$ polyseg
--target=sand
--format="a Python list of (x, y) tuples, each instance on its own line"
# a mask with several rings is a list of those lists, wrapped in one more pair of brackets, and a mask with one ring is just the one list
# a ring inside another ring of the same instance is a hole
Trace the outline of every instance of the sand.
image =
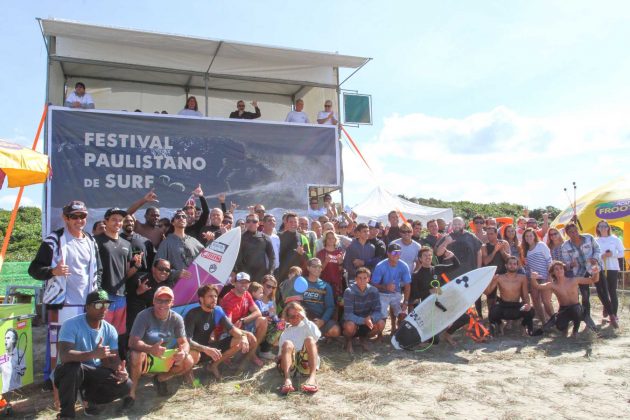
[[(480, 344), (474, 342), (460, 332), (454, 334), (459, 346), (453, 348), (442, 342), (424, 351), (395, 351), (387, 342), (373, 345), (371, 352), (364, 352), (357, 345), (353, 356), (341, 351), (341, 341), (320, 344), (320, 350), (324, 363), (318, 376), (320, 391), (313, 396), (297, 393), (282, 398), (277, 391), (283, 380), (273, 364), (242, 374), (228, 370), (222, 383), (213, 382), (194, 389), (183, 385), (169, 398), (157, 397), (149, 378), (143, 378), (136, 407), (129, 418), (257, 418), (261, 419), (306, 418), (503, 418), (507, 419), (532, 418), (628, 418), (630, 411), (630, 313), (626, 304), (621, 313), (621, 329), (615, 330), (604, 324), (601, 339), (589, 331), (582, 331), (577, 339), (564, 338), (555, 332), (543, 337), (522, 337), (520, 327), (516, 324), (502, 336)], [(52, 393), (41, 392), (39, 384), (24, 388), (11, 396), (16, 416), (32, 418), (52, 418), (55, 414), (52, 403)], [(34, 329), (37, 366), (42, 366), (42, 353), (45, 331), (42, 326)], [(120, 402), (105, 406), (101, 418), (117, 418), (116, 409)], [(595, 321), (600, 321), (601, 308), (594, 304), (593, 312)]]

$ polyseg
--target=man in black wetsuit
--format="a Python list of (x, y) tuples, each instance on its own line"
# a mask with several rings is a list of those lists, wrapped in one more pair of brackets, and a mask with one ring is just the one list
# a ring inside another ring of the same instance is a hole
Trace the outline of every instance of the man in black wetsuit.
[(241, 238), (239, 253), (236, 260), (234, 271), (239, 272), (243, 271), (249, 274), (252, 280), (261, 283), (264, 276), (272, 273), (275, 262), (275, 253), (271, 239), (263, 233), (257, 230), (259, 222), (257, 214), (249, 214), (246, 219), (246, 229)]
[[(414, 307), (420, 302), (425, 299), (438, 290), (434, 281), (438, 281), (441, 288), (446, 282), (441, 276), (452, 272), (458, 268), (460, 264), (458, 258), (451, 252), (447, 250), (443, 255), (444, 264), (432, 265), (433, 257), (433, 251), (430, 247), (424, 246), (419, 250), (420, 267), (412, 276), (411, 289), (409, 301), (411, 306)], [(451, 335), (458, 329), (470, 322), (467, 314), (462, 314), (443, 334), (443, 338), (452, 346), (456, 344)], [(436, 335), (434, 342), (439, 342)]]

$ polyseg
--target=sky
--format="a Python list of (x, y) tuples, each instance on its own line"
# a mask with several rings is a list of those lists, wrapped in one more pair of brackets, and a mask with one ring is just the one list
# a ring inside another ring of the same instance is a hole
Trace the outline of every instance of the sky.
[[(578, 196), (628, 172), (626, 161), (630, 155), (630, 64), (626, 43), (630, 36), (630, 4), (623, 1), (474, 1), (394, 1), (387, 3), (366, 0), (329, 2), (253, 1), (189, 1), (185, 3), (158, 1), (66, 1), (4, 0), (0, 17), (0, 54), (5, 58), (0, 68), (0, 138), (31, 147), (45, 99), (46, 52), (36, 17), (75, 20), (84, 23), (347, 54), (374, 58), (343, 86), (372, 96), (374, 125), (347, 129), (370, 164), (372, 172), (346, 148), (344, 152), (345, 203), (352, 206), (364, 200), (377, 185), (405, 196), (481, 202), (516, 202), (533, 208), (551, 205), (564, 209), (569, 204), (563, 189), (577, 185)], [(21, 204), (41, 206), (42, 187), (27, 187)], [(0, 208), (11, 208), (18, 191), (4, 186), (0, 191)]]

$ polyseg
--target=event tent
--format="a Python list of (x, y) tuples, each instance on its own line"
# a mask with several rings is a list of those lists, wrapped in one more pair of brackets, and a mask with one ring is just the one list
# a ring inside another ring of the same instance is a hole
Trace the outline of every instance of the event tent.
[(400, 213), (407, 219), (420, 220), (425, 227), (429, 220), (437, 218), (443, 218), (447, 223), (452, 221), (453, 217), (453, 211), (449, 208), (433, 208), (417, 204), (401, 198), (378, 186), (370, 194), (365, 201), (353, 207), (352, 211), (357, 214), (359, 222), (366, 222), (372, 218), (386, 224), (388, 223), (387, 215), (390, 211), (395, 210)]

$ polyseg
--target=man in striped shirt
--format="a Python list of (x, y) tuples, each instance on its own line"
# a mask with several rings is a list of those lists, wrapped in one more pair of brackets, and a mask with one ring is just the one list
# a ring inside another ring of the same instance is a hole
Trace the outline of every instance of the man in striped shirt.
[(384, 330), (385, 324), (381, 311), (380, 296), (377, 288), (369, 284), (371, 273), (369, 269), (365, 267), (359, 267), (356, 272), (355, 283), (346, 289), (344, 293), (344, 315), (343, 332), (346, 342), (345, 348), (349, 353), (353, 353), (353, 347), (352, 342), (355, 337), (359, 337), (360, 343), (364, 350), (368, 350), (366, 339), (375, 337)]

